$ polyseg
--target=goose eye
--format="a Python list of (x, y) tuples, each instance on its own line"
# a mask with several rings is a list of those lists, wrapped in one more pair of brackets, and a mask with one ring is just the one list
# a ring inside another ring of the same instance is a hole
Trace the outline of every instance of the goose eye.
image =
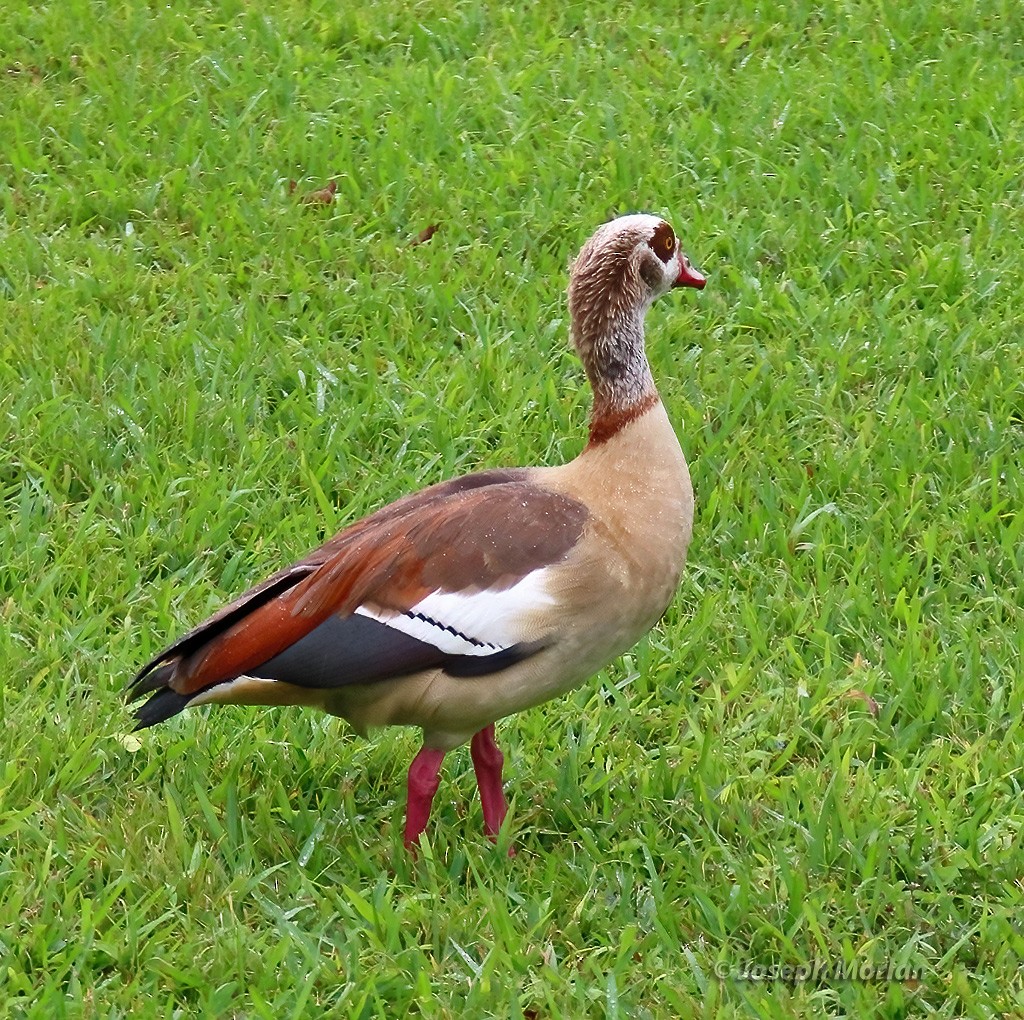
[(676, 243), (675, 235), (671, 227), (666, 223), (662, 222), (656, 228), (649, 242), (649, 246), (663, 263), (667, 263), (674, 254)]

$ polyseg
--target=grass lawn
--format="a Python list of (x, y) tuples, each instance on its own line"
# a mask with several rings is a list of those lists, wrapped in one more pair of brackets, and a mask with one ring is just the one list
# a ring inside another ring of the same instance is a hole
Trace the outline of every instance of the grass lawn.
[[(1024, 57), (1018, 4), (1007, 2), (667, 3), (329, 2), (10, 3), (0, 15), (0, 1017), (562, 1017), (1021, 1016), (1024, 945), (1024, 638), (1024, 388)], [(566, 263), (601, 220), (637, 208), (669, 216), (710, 285), (662, 300), (647, 318), (650, 360), (690, 461), (699, 506), (689, 566), (677, 601), (650, 638), (571, 696), (498, 725), (508, 764), (513, 860), (485, 841), (467, 752), (448, 757), (425, 856), (415, 863), (401, 850), (404, 776), (419, 734), (397, 729), (363, 741), (337, 720), (299, 710), (199, 709), (136, 737), (121, 694), (149, 655), (227, 600), (348, 522), (413, 488), (479, 467), (562, 461), (581, 449), (590, 395), (567, 341)], [(300, 200), (334, 179), (333, 203)]]

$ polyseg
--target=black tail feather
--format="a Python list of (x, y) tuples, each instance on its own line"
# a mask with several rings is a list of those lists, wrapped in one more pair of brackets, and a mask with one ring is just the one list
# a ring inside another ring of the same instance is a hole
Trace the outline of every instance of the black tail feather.
[(192, 695), (181, 695), (167, 687), (158, 691), (144, 704), (134, 711), (137, 724), (134, 728), (135, 731), (149, 727), (164, 721), (183, 711), (192, 699)]
[(174, 671), (177, 660), (154, 667), (151, 665), (134, 677), (130, 683), (125, 697), (130, 702), (139, 698), (148, 693), (166, 688)]

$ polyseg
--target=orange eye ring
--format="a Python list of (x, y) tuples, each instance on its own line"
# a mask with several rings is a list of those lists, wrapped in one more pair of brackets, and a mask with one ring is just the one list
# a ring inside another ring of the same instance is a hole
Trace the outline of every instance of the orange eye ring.
[(662, 222), (656, 227), (650, 240), (649, 245), (659, 259), (666, 264), (671, 260), (676, 248), (676, 239), (673, 231), (669, 224)]

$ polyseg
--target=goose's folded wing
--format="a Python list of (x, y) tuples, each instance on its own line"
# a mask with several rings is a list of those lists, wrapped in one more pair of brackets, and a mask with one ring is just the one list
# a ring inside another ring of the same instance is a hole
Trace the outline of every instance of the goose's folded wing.
[(533, 483), (525, 471), (491, 471), (442, 483), (399, 501), (350, 526), (304, 559), (250, 590), (162, 652), (142, 669), (132, 684), (132, 696), (169, 690), (189, 700), (211, 687), (245, 675), (278, 680), (305, 687), (329, 687), (374, 681), (440, 665), (455, 675), (476, 675), (503, 668), (544, 646), (544, 608), (554, 604), (547, 585), (551, 570), (566, 559), (582, 537), (588, 513), (584, 504)]

